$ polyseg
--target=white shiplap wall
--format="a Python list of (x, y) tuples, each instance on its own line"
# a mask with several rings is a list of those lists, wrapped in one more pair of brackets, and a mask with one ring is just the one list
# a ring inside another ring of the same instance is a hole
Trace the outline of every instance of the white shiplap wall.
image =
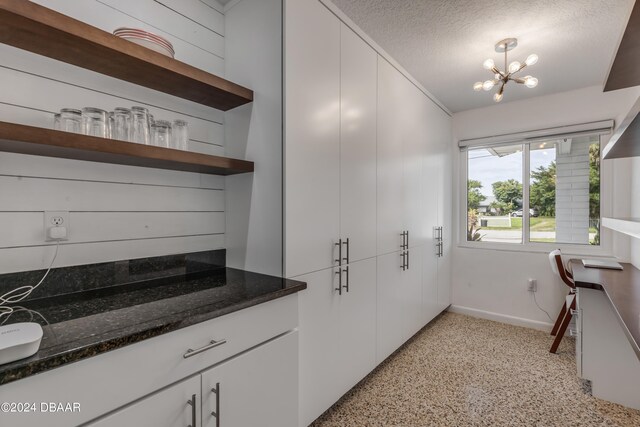
[[(225, 210), (224, 177), (6, 153), (0, 153), (0, 273), (44, 268), (50, 262), (54, 247), (44, 243), (43, 211), (62, 210), (70, 212), (70, 240), (62, 244), (55, 266), (62, 266), (221, 248), (225, 246)], [(223, 113), (217, 110), (0, 44), (0, 120), (51, 128), (54, 113), (64, 107), (94, 106), (108, 110), (118, 106), (146, 105), (157, 119), (186, 119), (189, 123), (190, 135), (189, 150), (211, 154), (224, 155)], [(120, 26), (140, 28), (155, 32), (170, 40), (176, 51), (176, 59), (218, 75), (224, 74), (224, 9), (214, 0), (82, 0), (35, 0), (40, 4), (110, 32)]]

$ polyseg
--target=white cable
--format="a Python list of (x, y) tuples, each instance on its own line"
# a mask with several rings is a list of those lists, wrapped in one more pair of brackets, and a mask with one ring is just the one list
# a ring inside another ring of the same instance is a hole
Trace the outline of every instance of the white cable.
[(536, 293), (534, 292), (532, 292), (534, 300), (535, 303), (538, 308), (545, 313), (551, 322), (553, 322), (553, 320), (547, 311), (542, 308), (538, 303), (536, 297)]
[(16, 303), (21, 301), (28, 297), (30, 294), (42, 284), (50, 272), (58, 254), (60, 241), (58, 239), (54, 255), (44, 275), (38, 283), (34, 286), (27, 285), (16, 288), (0, 296), (0, 316), (13, 313), (14, 309), (6, 305)]

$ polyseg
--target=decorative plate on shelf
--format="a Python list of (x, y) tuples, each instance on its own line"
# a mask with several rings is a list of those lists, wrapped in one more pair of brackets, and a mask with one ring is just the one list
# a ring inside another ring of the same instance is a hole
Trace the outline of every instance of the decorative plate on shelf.
[(139, 29), (121, 27), (113, 31), (114, 35), (132, 42), (167, 56), (174, 58), (175, 52), (171, 43), (162, 37), (152, 33)]

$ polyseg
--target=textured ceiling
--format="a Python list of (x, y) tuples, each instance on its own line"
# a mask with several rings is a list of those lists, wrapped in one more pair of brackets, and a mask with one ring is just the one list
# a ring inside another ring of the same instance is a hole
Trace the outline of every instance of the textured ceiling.
[(539, 55), (539, 62), (526, 71), (540, 80), (537, 88), (530, 89), (512, 82), (505, 88), (504, 102), (596, 85), (603, 83), (635, 0), (348, 0), (332, 0), (336, 5), (446, 106), (453, 112), (493, 105), (492, 92), (473, 92), (473, 82), (490, 79), (492, 75), (481, 67), (485, 59), (492, 58), (503, 68), (504, 58), (494, 50), (494, 44), (503, 38), (518, 37), (518, 46), (509, 53), (509, 62), (516, 60), (523, 61), (531, 52)]

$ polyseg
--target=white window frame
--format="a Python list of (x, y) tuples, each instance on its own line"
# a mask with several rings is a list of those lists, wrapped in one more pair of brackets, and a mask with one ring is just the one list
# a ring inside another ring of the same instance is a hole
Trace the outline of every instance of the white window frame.
[[(521, 243), (486, 242), (480, 241), (467, 241), (467, 215), (468, 150), (494, 144), (489, 143), (469, 144), (461, 144), (459, 154), (458, 212), (458, 246), (465, 248), (541, 253), (559, 249), (568, 254), (576, 255), (613, 256), (613, 237), (611, 231), (602, 226), (602, 218), (612, 216), (613, 165), (609, 162), (603, 162), (604, 133), (600, 132), (600, 245), (561, 243), (530, 242), (529, 217), (530, 156), (530, 144), (536, 142), (525, 136), (534, 132), (494, 137), (490, 139), (500, 139), (497, 143), (504, 144), (508, 142), (513, 145), (523, 144), (522, 154), (523, 158), (522, 172), (523, 194), (523, 225), (522, 235), (523, 239)], [(580, 134), (596, 133), (596, 129), (592, 132), (580, 132)]]

